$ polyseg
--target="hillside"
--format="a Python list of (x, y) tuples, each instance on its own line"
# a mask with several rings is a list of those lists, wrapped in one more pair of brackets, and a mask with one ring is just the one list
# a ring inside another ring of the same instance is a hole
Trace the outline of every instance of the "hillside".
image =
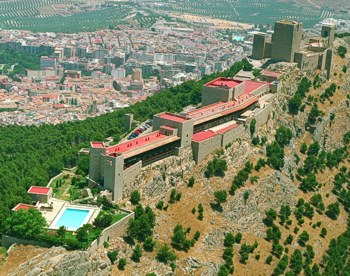
[[(349, 272), (348, 253), (350, 246), (350, 231), (348, 227), (350, 168), (349, 152), (350, 138), (350, 97), (349, 52), (344, 59), (335, 54), (332, 80), (327, 82), (322, 72), (301, 72), (296, 67), (286, 64), (273, 64), (271, 69), (282, 70), (286, 73), (283, 79), (283, 88), (276, 98), (269, 122), (253, 131), (254, 141), (248, 130), (244, 139), (233, 142), (231, 146), (217, 152), (196, 165), (191, 160), (191, 153), (185, 154), (183, 158), (172, 157), (154, 164), (142, 173), (128, 190), (128, 195), (134, 190), (141, 191), (141, 205), (149, 205), (155, 213), (156, 221), (153, 232), (153, 238), (156, 243), (153, 252), (143, 251), (139, 262), (130, 260), (137, 245), (145, 243), (121, 238), (112, 239), (106, 248), (96, 253), (98, 257), (85, 256), (85, 261), (98, 258), (108, 262), (106, 253), (118, 250), (118, 260), (125, 258), (127, 263), (124, 271), (108, 263), (112, 275), (142, 275), (153, 272), (159, 275), (170, 275), (174, 271), (175, 275), (227, 275), (228, 270), (234, 268), (234, 275), (296, 275), (301, 273), (307, 275), (341, 275)], [(226, 160), (227, 168), (223, 177), (204, 177), (208, 164), (215, 160)], [(176, 260), (158, 262), (156, 258), (163, 244), (173, 245)], [(168, 97), (177, 93), (178, 109), (187, 105), (190, 99), (183, 99), (187, 84), (177, 89), (169, 89)], [(148, 112), (143, 113), (148, 103), (154, 103), (158, 96), (133, 108), (140, 118), (148, 116)], [(291, 115), (291, 100), (298, 93), (304, 95), (295, 115)], [(226, 191), (227, 197), (218, 204), (213, 194), (218, 191)], [(337, 39), (334, 47), (344, 45), (349, 49), (349, 41)], [(193, 98), (200, 90), (200, 82), (192, 86)], [(8, 271), (12, 261), (8, 258), (3, 265), (4, 271)], [(97, 129), (101, 117), (88, 122)], [(118, 203), (129, 208), (134, 208), (127, 199)], [(227, 75), (233, 74), (242, 65), (236, 65)], [(57, 260), (57, 274), (64, 266)], [(34, 261), (30, 264), (32, 269), (37, 268), (38, 262)], [(170, 103), (156, 109), (168, 108)], [(202, 219), (200, 214), (201, 204), (203, 211)], [(193, 239), (197, 230), (200, 235)], [(177, 239), (173, 239), (175, 228)], [(64, 126), (55, 126), (51, 129), (60, 128)], [(63, 264), (67, 257), (62, 257)]]

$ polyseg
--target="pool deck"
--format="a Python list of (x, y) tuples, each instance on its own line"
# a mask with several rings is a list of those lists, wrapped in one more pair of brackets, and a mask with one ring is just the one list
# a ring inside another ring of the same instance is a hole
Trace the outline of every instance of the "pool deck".
[[(48, 225), (48, 229), (56, 230), (59, 228), (55, 226), (67, 208), (80, 209), (89, 211), (89, 213), (86, 217), (82, 224), (92, 223), (98, 215), (100, 211), (100, 208), (90, 205), (72, 204), (66, 201), (61, 200), (52, 198), (48, 204), (40, 204), (38, 207), (41, 212), (43, 216), (46, 220)], [(52, 206), (52, 210), (42, 208), (44, 207)], [(76, 231), (76, 229), (68, 228), (67, 231)]]

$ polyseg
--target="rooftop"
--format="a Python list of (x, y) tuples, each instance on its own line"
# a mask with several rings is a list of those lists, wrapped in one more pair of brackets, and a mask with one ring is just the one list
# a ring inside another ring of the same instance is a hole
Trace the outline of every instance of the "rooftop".
[(221, 114), (223, 113), (227, 114), (227, 110), (230, 114), (230, 109), (233, 112), (246, 107), (246, 103), (251, 102), (251, 99), (256, 97), (252, 93), (259, 88), (267, 83), (247, 80), (243, 82), (245, 86), (243, 92), (235, 101), (225, 102), (220, 102), (210, 105), (188, 112), (187, 115), (197, 120), (201, 120), (206, 117), (211, 116), (215, 114)]
[(158, 115), (161, 118), (171, 120), (173, 121), (182, 123), (189, 120), (189, 119), (179, 115), (173, 114), (166, 112), (164, 113), (162, 113)]
[(140, 137), (133, 140), (109, 147), (106, 152), (107, 155), (112, 155), (118, 153), (124, 153), (124, 158), (128, 158), (147, 151), (164, 145), (169, 143), (181, 139), (176, 136), (168, 136), (159, 132), (160, 131), (156, 131), (144, 136)]
[(31, 208), (37, 208), (36, 206), (22, 203), (19, 203), (19, 204), (15, 206), (12, 210), (14, 211), (23, 210), (27, 210)]
[(235, 80), (228, 78), (222, 78), (220, 77), (204, 85), (204, 86), (209, 87), (220, 87), (233, 88), (237, 86), (243, 82), (241, 81)]
[(31, 186), (28, 191), (28, 193), (35, 194), (40, 194), (45, 195), (49, 194), (49, 193), (51, 190), (51, 188), (49, 187)]
[(104, 143), (102, 142), (92, 142), (90, 143), (92, 148), (105, 148)]
[(213, 131), (209, 130), (205, 130), (200, 132), (199, 132), (193, 135), (192, 140), (196, 142), (200, 142), (206, 140), (215, 136), (216, 135)]

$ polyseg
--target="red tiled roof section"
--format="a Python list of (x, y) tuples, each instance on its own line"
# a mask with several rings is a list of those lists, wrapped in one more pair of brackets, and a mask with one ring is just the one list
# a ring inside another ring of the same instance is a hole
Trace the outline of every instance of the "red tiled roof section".
[(180, 123), (188, 121), (188, 119), (184, 117), (174, 114), (166, 113), (162, 113), (164, 114), (160, 114), (159, 117), (165, 119), (172, 120), (170, 121), (180, 122)]
[(243, 82), (241, 81), (235, 80), (227, 78), (218, 78), (214, 80), (204, 85), (204, 86), (211, 87), (224, 87), (233, 88), (237, 86)]
[(46, 195), (50, 192), (51, 188), (49, 187), (32, 186), (31, 186), (28, 191), (28, 193), (37, 194), (41, 194)]
[(91, 142), (91, 147), (96, 148), (105, 148), (104, 144), (102, 143), (104, 142)]
[(117, 145), (112, 146), (108, 148), (107, 149), (107, 154), (111, 154), (116, 153), (118, 152), (123, 153), (127, 152), (136, 148), (142, 147), (149, 144), (156, 142), (168, 137), (168, 136), (163, 134), (158, 131), (145, 136), (128, 141)]
[(213, 131), (209, 130), (205, 131), (202, 131), (197, 133), (193, 135), (192, 140), (196, 142), (200, 142), (206, 140), (215, 136), (216, 135)]
[(11, 210), (16, 211), (23, 209), (21, 210), (29, 210), (31, 208), (38, 208), (36, 207), (35, 206), (21, 203), (20, 203)]

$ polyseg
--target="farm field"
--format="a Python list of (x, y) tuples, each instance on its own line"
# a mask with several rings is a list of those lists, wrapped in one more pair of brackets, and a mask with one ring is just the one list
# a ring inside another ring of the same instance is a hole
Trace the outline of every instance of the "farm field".
[(298, 1), (294, 2), (289, 1), (253, 0), (221, 0), (217, 1), (205, 0), (186, 0), (184, 1), (170, 1), (149, 1), (148, 3), (160, 10), (204, 16), (225, 20), (252, 23), (258, 23), (271, 24), (277, 20), (286, 19), (301, 21), (303, 22), (305, 27), (311, 27), (323, 19), (331, 17), (336, 18), (350, 19), (350, 14), (334, 10), (327, 9), (322, 7), (316, 8), (314, 4), (319, 2), (314, 0), (313, 2), (305, 0), (308, 4), (297, 5)]
[[(15, 1), (0, 1), (0, 28), (7, 29), (24, 29), (39, 32), (68, 32), (93, 31), (110, 27), (114, 27), (130, 15), (133, 9), (133, 4), (118, 2), (117, 4), (109, 5), (103, 4), (90, 6), (86, 5), (81, 8), (80, 6), (74, 6), (76, 2), (69, 0), (19, 0)], [(53, 12), (54, 4), (69, 15), (65, 16)], [(69, 10), (75, 10), (73, 13)]]

